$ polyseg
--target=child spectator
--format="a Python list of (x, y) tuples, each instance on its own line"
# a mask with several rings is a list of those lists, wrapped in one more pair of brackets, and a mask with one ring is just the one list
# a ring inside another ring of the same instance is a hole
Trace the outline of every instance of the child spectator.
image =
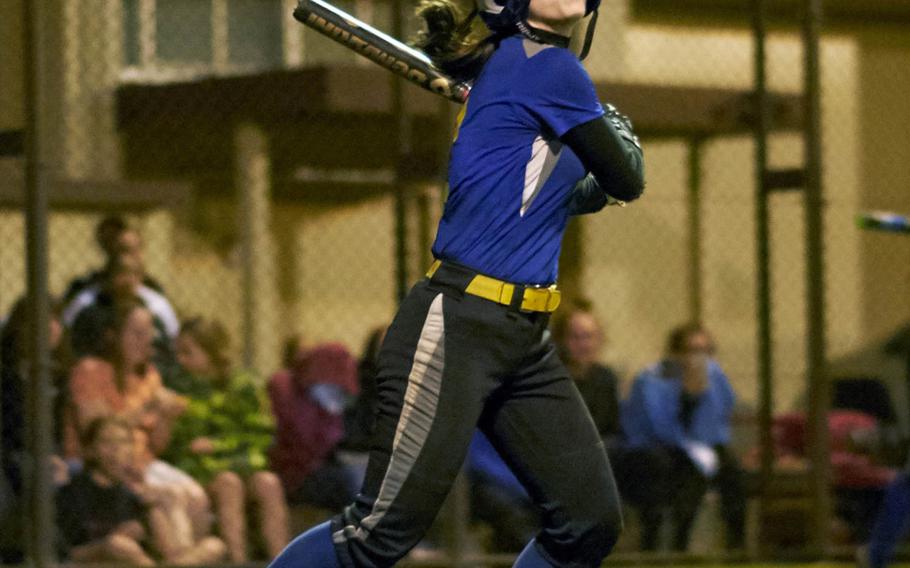
[(122, 482), (131, 464), (134, 440), (132, 427), (124, 420), (109, 416), (93, 420), (83, 431), (83, 446), (85, 450), (85, 468), (57, 493), (58, 525), (64, 554), (69, 560), (77, 562), (101, 562), (110, 561), (149, 566), (155, 564), (141, 544), (147, 535), (143, 525), (145, 509), (140, 499)]
[[(165, 489), (154, 489), (130, 483), (135, 456), (135, 429), (127, 421), (113, 415), (94, 419), (83, 432), (82, 443), (85, 453), (84, 469), (59, 491), (57, 497), (58, 524), (61, 535), (61, 546), (66, 557), (74, 562), (123, 562), (147, 566), (155, 563), (142, 545), (146, 541), (152, 541), (165, 563), (176, 565), (196, 565), (216, 562), (223, 558), (226, 546), (217, 538), (209, 537), (196, 541), (186, 530), (174, 494)], [(145, 528), (146, 520), (152, 529), (149, 536)]]
[(188, 410), (176, 422), (170, 447), (165, 456), (206, 486), (213, 501), (221, 535), (227, 544), (230, 560), (239, 563), (248, 561), (246, 500), (248, 496), (258, 512), (258, 527), (269, 558), (275, 557), (289, 543), (288, 512), (281, 483), (275, 474), (267, 471), (267, 450), (273, 439), (274, 427), (264, 390), (258, 387), (252, 375), (231, 368), (229, 335), (219, 322), (195, 318), (184, 323), (177, 341), (177, 354), (180, 370), (173, 383), (175, 390), (189, 398)]
[(356, 360), (342, 344), (325, 343), (299, 354), (292, 367), (277, 372), (269, 379), (268, 390), (277, 424), (275, 442), (270, 456), (272, 468), (281, 478), (290, 502), (302, 503), (339, 512), (354, 496), (361, 482), (355, 468), (339, 460), (336, 451), (344, 435), (343, 413), (351, 398), (358, 393)]

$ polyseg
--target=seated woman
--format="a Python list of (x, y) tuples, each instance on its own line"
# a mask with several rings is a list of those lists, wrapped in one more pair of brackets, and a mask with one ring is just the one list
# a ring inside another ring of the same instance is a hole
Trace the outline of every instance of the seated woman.
[(290, 502), (339, 511), (353, 498), (363, 478), (363, 472), (356, 466), (339, 459), (338, 450), (345, 433), (344, 412), (358, 392), (357, 362), (345, 346), (337, 343), (324, 343), (298, 353), (291, 367), (277, 372), (269, 379), (268, 390), (277, 424), (275, 442), (270, 455), (272, 469), (280, 476)]
[[(208, 499), (203, 488), (187, 474), (157, 458), (167, 446), (174, 420), (186, 409), (186, 401), (162, 385), (161, 377), (151, 363), (153, 331), (152, 316), (139, 300), (129, 300), (118, 304), (106, 329), (104, 357), (87, 356), (79, 360), (72, 370), (69, 383), (70, 399), (64, 426), (64, 455), (71, 460), (84, 458), (81, 437), (94, 419), (107, 416), (118, 416), (135, 428), (133, 462), (129, 470), (128, 486), (143, 496), (170, 496), (168, 509), (172, 523), (180, 528), (171, 535), (180, 542), (161, 542), (162, 554), (172, 560), (186, 549), (198, 548), (201, 538), (208, 534), (211, 517)], [(212, 554), (212, 562), (219, 557)]]
[(282, 486), (276, 475), (266, 470), (267, 462), (266, 452), (272, 441), (274, 428), (264, 391), (258, 387), (250, 374), (232, 369), (229, 354), (229, 336), (220, 322), (195, 318), (184, 323), (177, 340), (177, 355), (179, 370), (172, 383), (176, 391), (190, 399), (187, 410), (176, 422), (167, 456), (178, 466), (206, 486), (213, 501), (221, 535), (227, 544), (230, 560), (237, 563), (248, 561), (246, 501), (248, 496), (258, 513), (257, 536), (261, 536), (267, 556), (273, 559), (289, 542), (288, 513)]
[(731, 447), (731, 418), (735, 401), (735, 394), (726, 375), (714, 357), (715, 347), (713, 338), (701, 324), (691, 323), (676, 327), (668, 334), (665, 357), (642, 370), (634, 379), (629, 396), (622, 404), (620, 416), (625, 446), (617, 473), (625, 498), (637, 508), (642, 523), (641, 544), (642, 550), (656, 550), (665, 519), (673, 522), (673, 550), (687, 551), (693, 526), (704, 496), (710, 487), (715, 487), (720, 495), (727, 550), (743, 549), (745, 536), (746, 497), (741, 467)]

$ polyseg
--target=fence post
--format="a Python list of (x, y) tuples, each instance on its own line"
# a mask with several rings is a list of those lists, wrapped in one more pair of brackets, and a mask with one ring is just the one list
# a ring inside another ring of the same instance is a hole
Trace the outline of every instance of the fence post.
[(267, 136), (260, 126), (248, 123), (237, 125), (234, 132), (235, 170), (239, 209), (237, 217), (241, 241), (243, 314), (242, 321), (243, 366), (264, 373), (271, 368), (278, 349), (274, 339), (276, 333), (274, 304), (277, 300), (277, 292), (274, 280), (274, 249), (270, 234), (271, 212), (271, 168)]
[(695, 321), (702, 321), (703, 315), (703, 265), (701, 192), (703, 176), (702, 165), (702, 158), (705, 139), (700, 134), (692, 137), (687, 141), (688, 151), (688, 190), (689, 272), (689, 288), (690, 320)]
[(42, 84), (46, 67), (45, 38), (42, 32), (45, 3), (40, 0), (23, 0), (23, 45), (24, 57), (25, 163), (27, 275), (29, 333), (28, 342), (27, 443), (29, 460), (23, 473), (27, 484), (27, 507), (26, 547), (31, 566), (38, 568), (49, 566), (55, 561), (53, 509), (49, 460), (52, 444), (52, 415), (50, 397), (50, 378), (48, 280), (48, 209), (47, 174), (41, 134), (44, 105)]
[(767, 11), (766, 0), (753, 0), (754, 68), (754, 117), (755, 207), (757, 282), (756, 286), (757, 302), (757, 354), (759, 393), (760, 473), (760, 509), (767, 509), (773, 469), (773, 442), (771, 435), (773, 408), (773, 376), (772, 335), (769, 207), (765, 173), (768, 166), (768, 149), (769, 109), (767, 87), (766, 39)]
[(826, 553), (829, 539), (831, 511), (829, 449), (827, 418), (831, 400), (831, 388), (826, 367), (825, 299), (823, 225), (824, 207), (822, 181), (820, 68), (819, 55), (822, 0), (804, 0), (803, 43), (804, 47), (805, 131), (806, 181), (804, 206), (806, 235), (807, 336), (807, 386), (809, 405), (809, 437), (812, 468), (813, 526), (813, 551), (818, 557)]

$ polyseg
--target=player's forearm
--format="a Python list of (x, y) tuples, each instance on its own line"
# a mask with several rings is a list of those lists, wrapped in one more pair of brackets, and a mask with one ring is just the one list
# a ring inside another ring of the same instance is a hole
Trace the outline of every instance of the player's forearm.
[[(644, 167), (643, 154), (635, 136), (623, 123), (618, 114), (609, 113), (602, 117), (577, 126), (563, 135), (562, 141), (573, 150), (601, 190), (609, 196), (622, 201), (631, 201), (641, 196), (644, 188)], [(596, 206), (598, 202), (590, 182), (586, 182), (588, 187), (583, 187), (579, 196), (580, 204), (587, 204), (588, 208)]]

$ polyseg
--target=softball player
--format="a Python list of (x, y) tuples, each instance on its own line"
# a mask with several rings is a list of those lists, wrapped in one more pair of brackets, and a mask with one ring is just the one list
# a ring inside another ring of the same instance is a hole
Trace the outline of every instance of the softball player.
[(595, 567), (609, 553), (622, 527), (619, 499), (604, 447), (572, 379), (557, 355), (546, 326), (560, 301), (555, 285), (561, 240), (569, 215), (597, 212), (612, 200), (635, 200), (643, 190), (642, 153), (627, 119), (598, 101), (593, 83), (568, 45), (574, 25), (597, 7), (597, 0), (513, 0), (479, 7), (491, 35), (477, 44), (467, 39), (468, 24), (458, 22), (447, 0), (429, 0), (418, 11), (428, 28), (418, 44), (446, 73), (475, 81), (450, 155), (448, 198), (433, 249), (437, 261), (404, 300), (386, 336), (379, 358), (377, 429), (364, 485), (356, 500), (339, 516), (297, 537), (273, 563), (273, 568), (391, 567), (417, 543), (434, 519), (461, 466), (476, 426), (485, 433), (543, 511), (544, 527), (518, 558), (515, 567)]

